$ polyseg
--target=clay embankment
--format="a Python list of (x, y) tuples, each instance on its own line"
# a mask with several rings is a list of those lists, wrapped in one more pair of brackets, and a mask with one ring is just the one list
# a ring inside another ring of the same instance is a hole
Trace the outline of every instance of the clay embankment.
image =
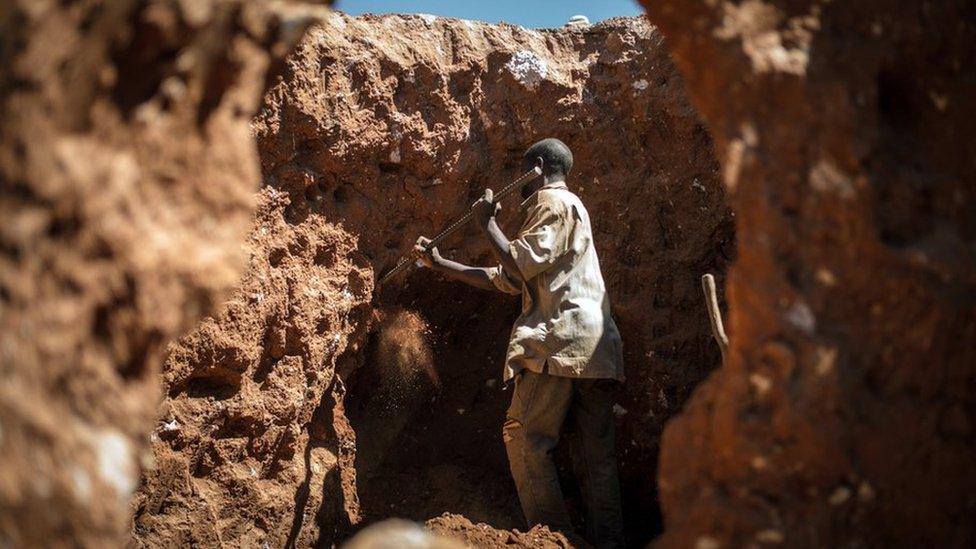
[(976, 538), (973, 495), (976, 491), (976, 404), (976, 158), (972, 123), (976, 116), (972, 75), (976, 73), (976, 10), (971, 2), (878, 2), (657, 0), (645, 2), (652, 19), (661, 25), (677, 64), (687, 78), (691, 100), (709, 123), (737, 219), (738, 259), (729, 275), (732, 345), (728, 366), (710, 378), (666, 431), (661, 456), (660, 484), (665, 518), (664, 547), (733, 547), (776, 544), (793, 547), (854, 546), (971, 546)]
[(129, 519), (128, 502), (139, 481), (139, 468), (150, 463), (147, 435), (155, 422), (161, 364), (167, 342), (190, 331), (203, 316), (214, 313), (236, 284), (242, 267), (241, 244), (247, 232), (261, 175), (250, 125), (270, 76), (303, 33), (310, 8), (266, 1), (48, 2), (5, 0), (0, 11), (0, 546), (114, 546), (123, 543)]

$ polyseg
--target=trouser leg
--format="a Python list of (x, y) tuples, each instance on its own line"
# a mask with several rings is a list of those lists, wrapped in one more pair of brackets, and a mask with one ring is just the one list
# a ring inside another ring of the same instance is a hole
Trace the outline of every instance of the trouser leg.
[(575, 379), (575, 394), (573, 402), (573, 411), (580, 442), (580, 457), (583, 465), (582, 482), (585, 501), (587, 536), (598, 548), (623, 546), (623, 525), (616, 457), (613, 406), (614, 394), (619, 383), (609, 379)]
[(573, 396), (572, 379), (525, 371), (519, 374), (511, 403), (506, 416), (503, 433), (510, 466), (524, 514), (528, 525), (545, 524), (556, 530), (571, 531), (571, 523), (564, 501), (552, 455)]

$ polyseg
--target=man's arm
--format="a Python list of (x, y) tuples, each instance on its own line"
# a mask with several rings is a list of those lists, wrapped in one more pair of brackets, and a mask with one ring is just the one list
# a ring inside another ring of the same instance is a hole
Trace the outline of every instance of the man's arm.
[(421, 239), (415, 247), (415, 254), (424, 266), (449, 278), (460, 281), (481, 289), (492, 290), (496, 289), (489, 274), (489, 269), (465, 265), (442, 257), (436, 247), (429, 250), (426, 249), (426, 239)]
[(509, 240), (496, 221), (496, 216), (500, 209), (500, 205), (493, 203), (492, 191), (488, 188), (483, 198), (478, 200), (472, 207), (478, 225), (484, 232), (489, 241), (491, 250), (507, 273), (517, 278), (518, 283), (523, 281), (522, 274), (512, 253)]

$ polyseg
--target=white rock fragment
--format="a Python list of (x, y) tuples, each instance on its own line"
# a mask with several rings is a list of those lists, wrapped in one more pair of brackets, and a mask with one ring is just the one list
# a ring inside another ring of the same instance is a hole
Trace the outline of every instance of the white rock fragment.
[(513, 54), (511, 58), (505, 66), (508, 71), (522, 84), (530, 89), (535, 89), (546, 77), (548, 73), (548, 67), (545, 61), (532, 52), (524, 49)]
[(633, 89), (640, 91), (646, 90), (649, 86), (649, 82), (644, 79), (640, 79), (633, 82), (632, 85)]
[(621, 417), (627, 414), (629, 412), (619, 404), (614, 404), (613, 408), (613, 412), (617, 417)]
[(692, 183), (692, 187), (701, 191), (702, 192), (707, 192), (705, 186), (701, 184), (697, 178), (695, 178)]
[(160, 431), (165, 432), (174, 432), (180, 430), (180, 425), (175, 418), (169, 421), (162, 424), (159, 428)]
[(389, 156), (389, 161), (394, 164), (398, 164), (401, 162), (402, 158), (399, 148), (394, 148), (391, 152)]
[(114, 430), (106, 430), (95, 435), (93, 445), (96, 456), (97, 470), (103, 481), (113, 487), (121, 499), (126, 500), (131, 496), (137, 486), (137, 477), (135, 463), (129, 441), (122, 433)]
[(571, 17), (565, 25), (565, 28), (585, 28), (591, 25), (590, 21), (587, 16), (578, 14)]
[(424, 21), (427, 25), (431, 25), (437, 20), (437, 16), (429, 14), (418, 14), (418, 17)]
[(344, 30), (346, 27), (346, 23), (342, 16), (335, 12), (332, 12), (327, 18), (327, 23), (331, 26), (339, 30)]
[(808, 334), (812, 334), (816, 326), (816, 320), (814, 314), (806, 304), (801, 301), (795, 301), (786, 312), (786, 320), (795, 327)]

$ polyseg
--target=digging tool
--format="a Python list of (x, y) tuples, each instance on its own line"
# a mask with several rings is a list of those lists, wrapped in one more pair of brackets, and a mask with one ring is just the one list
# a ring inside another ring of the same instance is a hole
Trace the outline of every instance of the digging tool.
[(725, 363), (729, 345), (729, 339), (725, 331), (722, 316), (717, 297), (715, 280), (713, 275), (709, 273), (702, 276), (702, 285), (706, 300), (712, 332), (714, 337), (720, 348), (723, 366)]
[[(497, 203), (520, 189), (526, 184), (542, 175), (541, 167), (536, 167), (509, 184), (493, 195), (493, 201)], [(434, 248), (467, 224), (473, 217), (473, 213), (470, 211), (455, 220), (426, 244), (427, 249)], [(380, 277), (376, 284), (377, 289), (398, 275), (412, 268), (416, 264), (412, 253), (400, 258), (394, 267)]]

